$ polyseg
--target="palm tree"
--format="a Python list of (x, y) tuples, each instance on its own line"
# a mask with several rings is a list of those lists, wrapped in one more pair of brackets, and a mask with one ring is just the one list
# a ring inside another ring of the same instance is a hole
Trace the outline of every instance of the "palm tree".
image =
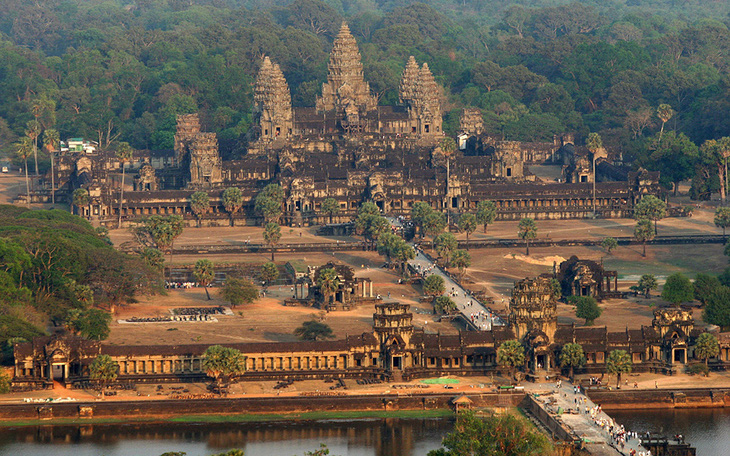
[(210, 208), (210, 200), (209, 196), (206, 192), (198, 191), (190, 195), (190, 205), (191, 209), (195, 216), (197, 220), (197, 226), (200, 227), (200, 220), (203, 214), (205, 214)]
[(132, 149), (130, 145), (126, 142), (120, 142), (116, 152), (116, 157), (120, 160), (122, 169), (122, 179), (120, 187), (119, 214), (118, 224), (118, 228), (121, 228), (122, 219), (123, 199), (125, 175), (125, 169), (124, 165), (126, 161), (130, 160), (132, 156)]
[(324, 297), (325, 307), (329, 302), (329, 296), (333, 295), (337, 290), (339, 288), (340, 282), (337, 272), (334, 268), (322, 268), (319, 272), (316, 283)]
[(333, 216), (338, 214), (340, 211), (340, 206), (338, 202), (333, 198), (329, 197), (324, 200), (321, 205), (321, 209), (323, 213), (329, 215), (329, 223), (332, 224), (333, 220)]
[(620, 382), (622, 373), (630, 373), (632, 369), (632, 363), (629, 354), (624, 350), (614, 350), (610, 352), (606, 362), (606, 369), (609, 374), (615, 374), (617, 377), (617, 388), (620, 388)]
[(270, 222), (265, 225), (263, 236), (266, 243), (270, 245), (271, 251), (271, 261), (274, 262), (274, 246), (278, 243), (281, 238), (281, 233), (280, 226), (276, 223)]
[(209, 294), (208, 287), (214, 281), (215, 277), (215, 270), (213, 262), (207, 259), (201, 259), (196, 262), (193, 272), (197, 282), (205, 289), (206, 295), (208, 300), (212, 300)]
[(531, 239), (535, 239), (537, 236), (537, 226), (534, 219), (530, 218), (524, 218), (519, 221), (518, 227), (518, 234), (519, 238), (526, 241), (526, 255), (529, 256), (529, 243)]
[(78, 188), (73, 192), (72, 197), (72, 204), (76, 206), (79, 212), (78, 216), (84, 216), (82, 208), (88, 206), (90, 201), (90, 196), (88, 190), (82, 188)]
[(476, 218), (474, 214), (467, 213), (460, 216), (458, 223), (459, 230), (466, 232), (466, 250), (470, 249), (469, 248), (469, 238), (470, 234), (476, 230), (477, 226), (477, 222)]
[(508, 340), (501, 344), (497, 350), (497, 362), (500, 366), (507, 367), (510, 371), (511, 378), (514, 378), (516, 369), (525, 363), (525, 351), (523, 345), (517, 340)]
[(657, 108), (657, 115), (662, 122), (659, 137), (659, 141), (661, 141), (663, 134), (665, 124), (673, 117), (676, 113), (669, 104), (660, 104)]
[(560, 363), (561, 367), (569, 367), (569, 378), (572, 380), (574, 376), (574, 367), (580, 367), (585, 362), (585, 358), (583, 349), (581, 344), (576, 343), (567, 343), (562, 348), (560, 355)]
[(55, 183), (54, 160), (54, 155), (56, 151), (59, 147), (60, 141), (60, 137), (58, 131), (54, 129), (48, 129), (44, 131), (43, 138), (43, 142), (44, 146), (48, 151), (50, 159), (51, 169), (51, 183), (52, 205), (55, 205)]
[(243, 196), (242, 192), (239, 188), (235, 187), (229, 187), (224, 190), (222, 194), (222, 201), (225, 209), (230, 215), (230, 226), (234, 226), (234, 221), (233, 217), (236, 212), (242, 207), (243, 201)]
[(30, 187), (28, 173), (28, 167), (27, 160), (32, 152), (32, 140), (28, 137), (22, 137), (19, 142), (16, 146), (16, 153), (18, 157), (22, 160), (24, 164), (25, 174), (26, 190), (27, 194), (27, 204), (30, 208), (31, 197), (30, 192)]
[(646, 258), (646, 242), (654, 239), (655, 235), (654, 228), (651, 222), (648, 218), (640, 218), (637, 222), (634, 232), (634, 236), (637, 241), (642, 243), (643, 249), (642, 256)]
[(38, 176), (39, 175), (37, 155), (37, 150), (38, 138), (41, 132), (41, 127), (40, 123), (36, 120), (31, 120), (26, 124), (27, 128), (25, 132), (26, 136), (31, 139), (33, 148), (33, 152), (35, 164), (35, 175)]
[(98, 355), (90, 365), (90, 379), (97, 381), (99, 384), (102, 397), (103, 399), (103, 391), (107, 384), (116, 380), (119, 370), (119, 365), (108, 355)]
[(596, 172), (595, 168), (596, 156), (597, 151), (603, 147), (602, 140), (598, 133), (590, 133), (586, 141), (586, 146), (590, 151), (592, 155), (592, 172), (593, 176), (592, 191), (592, 196), (593, 216), (596, 216)]

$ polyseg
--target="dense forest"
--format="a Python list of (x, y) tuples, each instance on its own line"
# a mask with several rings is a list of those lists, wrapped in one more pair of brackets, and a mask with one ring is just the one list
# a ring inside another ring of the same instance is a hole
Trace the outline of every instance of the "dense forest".
[(103, 339), (107, 337), (112, 316), (103, 309), (113, 310), (114, 306), (126, 304), (133, 300), (135, 295), (159, 290), (162, 270), (160, 261), (147, 261), (140, 255), (130, 255), (119, 252), (112, 247), (103, 229), (93, 229), (89, 222), (67, 212), (58, 210), (32, 210), (0, 204), (0, 363), (12, 359), (12, 349), (15, 342), (43, 334), (49, 323), (65, 327), (71, 332), (93, 339)]
[(176, 114), (199, 111), (207, 128), (218, 133), (225, 158), (243, 154), (246, 134), (251, 124), (252, 82), (264, 54), (280, 64), (290, 85), (295, 106), (311, 106), (325, 79), (329, 48), (342, 20), (347, 20), (361, 48), (366, 78), (383, 104), (396, 104), (400, 74), (409, 54), (428, 64), (445, 91), (445, 130), (455, 134), (461, 107), (481, 107), (489, 133), (510, 140), (551, 140), (555, 133), (576, 132), (580, 138), (597, 131), (611, 151), (639, 165), (663, 171), (665, 185), (699, 175), (698, 194), (718, 186), (712, 160), (702, 160), (698, 147), (707, 140), (730, 136), (729, 95), (730, 35), (727, 3), (723, 1), (689, 0), (584, 0), (571, 3), (558, 0), (434, 0), (417, 3), (401, 0), (5, 0), (0, 29), (0, 148), (11, 154), (19, 137), (49, 128), (58, 129), (61, 139), (81, 136), (98, 141), (103, 149), (123, 140), (140, 149), (171, 149)]

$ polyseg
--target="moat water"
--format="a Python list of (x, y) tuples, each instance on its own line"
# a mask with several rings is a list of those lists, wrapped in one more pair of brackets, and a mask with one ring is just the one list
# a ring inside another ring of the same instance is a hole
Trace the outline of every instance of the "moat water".
[[(234, 448), (242, 449), (247, 456), (301, 456), (304, 452), (316, 450), (323, 443), (328, 446), (331, 455), (346, 456), (425, 456), (429, 450), (440, 448), (441, 438), (453, 428), (452, 419), (374, 419), (370, 420), (331, 420), (300, 422), (202, 424), (141, 424), (66, 426), (44, 426), (0, 428), (0, 455), (44, 456), (159, 456), (166, 452), (186, 452), (188, 456), (207, 456)], [(730, 455), (730, 409), (698, 409), (694, 410), (665, 410), (610, 412), (611, 416), (631, 430), (667, 435), (683, 434), (688, 442), (696, 448), (699, 456)]]
[(345, 456), (423, 456), (433, 449), (440, 448), (441, 438), (453, 428), (452, 419), (375, 419), (370, 420), (331, 420), (299, 422), (236, 423), (214, 424), (138, 424), (71, 426), (44, 426), (0, 428), (0, 455), (30, 456), (159, 456), (166, 452), (185, 452), (189, 456), (207, 456), (236, 448), (244, 450), (246, 456), (302, 456), (304, 452), (317, 450), (324, 442), (332, 455)]

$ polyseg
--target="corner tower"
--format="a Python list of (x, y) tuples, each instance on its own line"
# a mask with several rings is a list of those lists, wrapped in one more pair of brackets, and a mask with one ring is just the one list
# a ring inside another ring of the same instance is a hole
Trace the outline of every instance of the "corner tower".
[(418, 73), (418, 78), (415, 85), (413, 97), (410, 103), (409, 114), (414, 132), (421, 136), (439, 136), (443, 134), (442, 128), (441, 99), (442, 93), (441, 89), (436, 82), (427, 64), (425, 62)]
[(255, 104), (255, 115), (259, 123), (261, 139), (271, 140), (289, 137), (293, 134), (293, 118), (290, 91), (286, 80), (278, 64), (272, 63), (267, 55), (263, 61), (255, 82), (254, 98)]
[(356, 42), (346, 23), (343, 23), (333, 45), (328, 66), (328, 73), (327, 82), (322, 85), (322, 96), (317, 98), (316, 107), (318, 111), (327, 111), (336, 110), (339, 117), (343, 115), (348, 111), (352, 113), (355, 109), (360, 112), (369, 112), (376, 108), (377, 103), (376, 98), (371, 95), (369, 85), (364, 79), (361, 58)]

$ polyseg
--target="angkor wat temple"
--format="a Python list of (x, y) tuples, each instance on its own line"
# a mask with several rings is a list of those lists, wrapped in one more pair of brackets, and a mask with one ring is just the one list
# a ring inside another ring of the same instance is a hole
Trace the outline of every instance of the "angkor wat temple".
[[(660, 194), (656, 172), (627, 172), (608, 160), (604, 150), (593, 153), (574, 144), (572, 135), (566, 134), (549, 143), (527, 143), (497, 140), (485, 133), (480, 111), (466, 108), (461, 117), (461, 132), (457, 142), (447, 140), (442, 127), (443, 93), (426, 63), (419, 65), (412, 56), (405, 65), (399, 87), (399, 105), (379, 106), (364, 77), (359, 49), (346, 24), (342, 25), (331, 52), (327, 79), (313, 107), (293, 108), (288, 84), (279, 66), (265, 56), (254, 85), (254, 123), (244, 157), (237, 160), (222, 160), (216, 135), (205, 132), (196, 113), (178, 117), (173, 151), (154, 154), (138, 151), (128, 166), (135, 183), (127, 186), (122, 207), (122, 220), (128, 221), (153, 214), (180, 214), (192, 221), (189, 197), (195, 190), (209, 193), (211, 208), (203, 218), (202, 225), (229, 224), (221, 199), (223, 189), (236, 186), (244, 192), (244, 207), (232, 217), (236, 225), (258, 223), (252, 200), (267, 183), (279, 183), (285, 191), (284, 222), (292, 225), (323, 224), (327, 218), (321, 212), (321, 202), (328, 197), (338, 200), (341, 210), (337, 221), (348, 221), (363, 201), (374, 201), (385, 213), (406, 214), (416, 201), (425, 201), (440, 211), (464, 212), (475, 208), (480, 200), (496, 201), (499, 219), (594, 217), (616, 217), (630, 216), (635, 202), (645, 194)], [(82, 153), (63, 157), (55, 178), (69, 194), (78, 187), (88, 188), (92, 200), (79, 213), (102, 224), (118, 219), (120, 162), (109, 151), (90, 155)], [(551, 164), (560, 170), (560, 178), (540, 178), (528, 170), (530, 165)], [(594, 190), (594, 175), (599, 178)]]

